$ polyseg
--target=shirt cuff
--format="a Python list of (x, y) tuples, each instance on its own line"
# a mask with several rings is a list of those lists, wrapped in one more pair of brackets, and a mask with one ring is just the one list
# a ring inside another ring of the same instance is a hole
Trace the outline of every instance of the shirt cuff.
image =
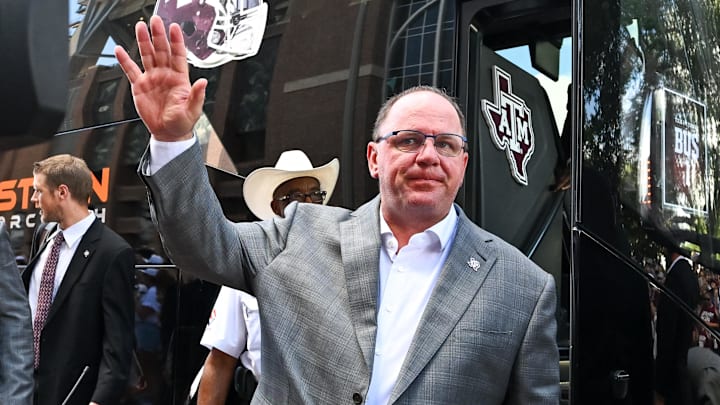
[(150, 154), (149, 164), (146, 175), (153, 175), (159, 171), (165, 165), (188, 149), (198, 141), (193, 130), (193, 137), (187, 140), (171, 142), (159, 141), (151, 136), (149, 144)]

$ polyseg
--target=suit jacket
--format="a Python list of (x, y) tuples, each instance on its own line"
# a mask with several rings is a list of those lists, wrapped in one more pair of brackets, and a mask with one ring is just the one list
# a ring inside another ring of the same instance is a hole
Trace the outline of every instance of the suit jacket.
[(20, 278), (20, 273), (16, 265), (15, 258), (4, 223), (0, 221), (0, 298), (0, 343), (0, 389), (3, 404), (11, 404), (26, 405), (31, 402), (33, 387), (33, 358), (32, 329), (30, 309), (25, 291)]
[[(380, 242), (378, 197), (354, 211), (313, 204), (291, 204), (283, 217), (256, 223), (232, 223), (225, 218), (207, 178), (197, 143), (152, 176), (143, 177), (149, 188), (151, 208), (167, 252), (179, 268), (206, 279), (250, 292), (258, 298), (261, 319), (263, 374), (252, 404), (316, 404), (363, 403), (368, 390), (374, 355)], [(557, 404), (559, 399), (559, 370), (555, 316), (556, 293), (553, 279), (510, 245), (473, 224), (456, 206), (460, 218), (452, 248), (416, 331), (390, 399), (391, 404)], [(141, 173), (148, 163), (147, 153), (140, 162)]]
[[(57, 405), (63, 402), (87, 365), (88, 369), (68, 403), (87, 405), (91, 400), (104, 405), (116, 403), (126, 390), (134, 341), (134, 305), (133, 294), (134, 254), (127, 242), (96, 219), (81, 239), (50, 309), (41, 337), (40, 361), (36, 376), (38, 401), (35, 405)], [(32, 272), (36, 269), (37, 260), (40, 255), (36, 254), (31, 260), (22, 276), (27, 290)], [(38, 251), (45, 248), (46, 240)]]

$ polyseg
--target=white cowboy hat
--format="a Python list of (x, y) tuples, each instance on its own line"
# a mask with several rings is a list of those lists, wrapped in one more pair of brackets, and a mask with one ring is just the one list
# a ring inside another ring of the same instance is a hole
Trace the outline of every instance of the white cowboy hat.
[(245, 179), (243, 187), (243, 196), (248, 207), (255, 216), (262, 220), (270, 219), (275, 216), (271, 206), (275, 189), (284, 182), (298, 177), (311, 177), (317, 179), (320, 184), (320, 189), (327, 192), (323, 205), (330, 199), (334, 190), (339, 173), (339, 160), (335, 158), (325, 165), (315, 168), (305, 153), (299, 150), (290, 150), (282, 153), (274, 167), (259, 168), (250, 173)]

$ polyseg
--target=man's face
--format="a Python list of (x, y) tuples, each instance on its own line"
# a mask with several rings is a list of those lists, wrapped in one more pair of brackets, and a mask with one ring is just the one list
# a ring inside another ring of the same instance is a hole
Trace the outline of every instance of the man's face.
[(49, 187), (46, 182), (46, 176), (43, 174), (34, 174), (33, 179), (33, 185), (34, 191), (31, 197), (31, 201), (39, 211), (41, 217), (41, 221), (45, 223), (50, 222), (60, 222), (61, 218), (60, 201), (59, 194), (59, 189)]
[[(427, 138), (424, 146), (416, 153), (409, 153), (398, 150), (389, 141), (369, 142), (367, 154), (369, 170), (372, 177), (378, 178), (383, 210), (387, 221), (409, 214), (418, 219), (424, 218), (438, 220), (447, 214), (462, 183), (469, 155), (464, 150), (459, 156), (449, 157), (439, 155), (433, 145), (433, 139)], [(396, 101), (380, 128), (380, 137), (396, 130), (416, 130), (428, 134), (451, 133), (464, 135), (460, 120), (453, 106), (440, 95), (425, 90), (409, 94)]]
[[(322, 200), (318, 201), (313, 201), (311, 194), (315, 192), (324, 191), (320, 189), (320, 184), (318, 180), (312, 177), (299, 177), (287, 181), (278, 186), (273, 193), (273, 200), (271, 204), (271, 207), (276, 214), (284, 218), (284, 210), (288, 205), (294, 201), (315, 203), (322, 204)], [(302, 194), (302, 200), (292, 198), (293, 195), (298, 196)], [(290, 198), (278, 200), (286, 196), (290, 196)]]

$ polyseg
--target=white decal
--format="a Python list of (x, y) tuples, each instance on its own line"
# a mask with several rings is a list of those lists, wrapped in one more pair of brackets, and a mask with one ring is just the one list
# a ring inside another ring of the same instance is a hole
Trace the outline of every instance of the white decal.
[(482, 100), (481, 108), (495, 146), (500, 150), (504, 150), (509, 163), (512, 176), (517, 182), (523, 185), (528, 185), (527, 164), (534, 151), (535, 146), (532, 122), (532, 113), (523, 99), (512, 93), (512, 79), (509, 74), (497, 66), (493, 66), (494, 88), (494, 103), (487, 100)]

